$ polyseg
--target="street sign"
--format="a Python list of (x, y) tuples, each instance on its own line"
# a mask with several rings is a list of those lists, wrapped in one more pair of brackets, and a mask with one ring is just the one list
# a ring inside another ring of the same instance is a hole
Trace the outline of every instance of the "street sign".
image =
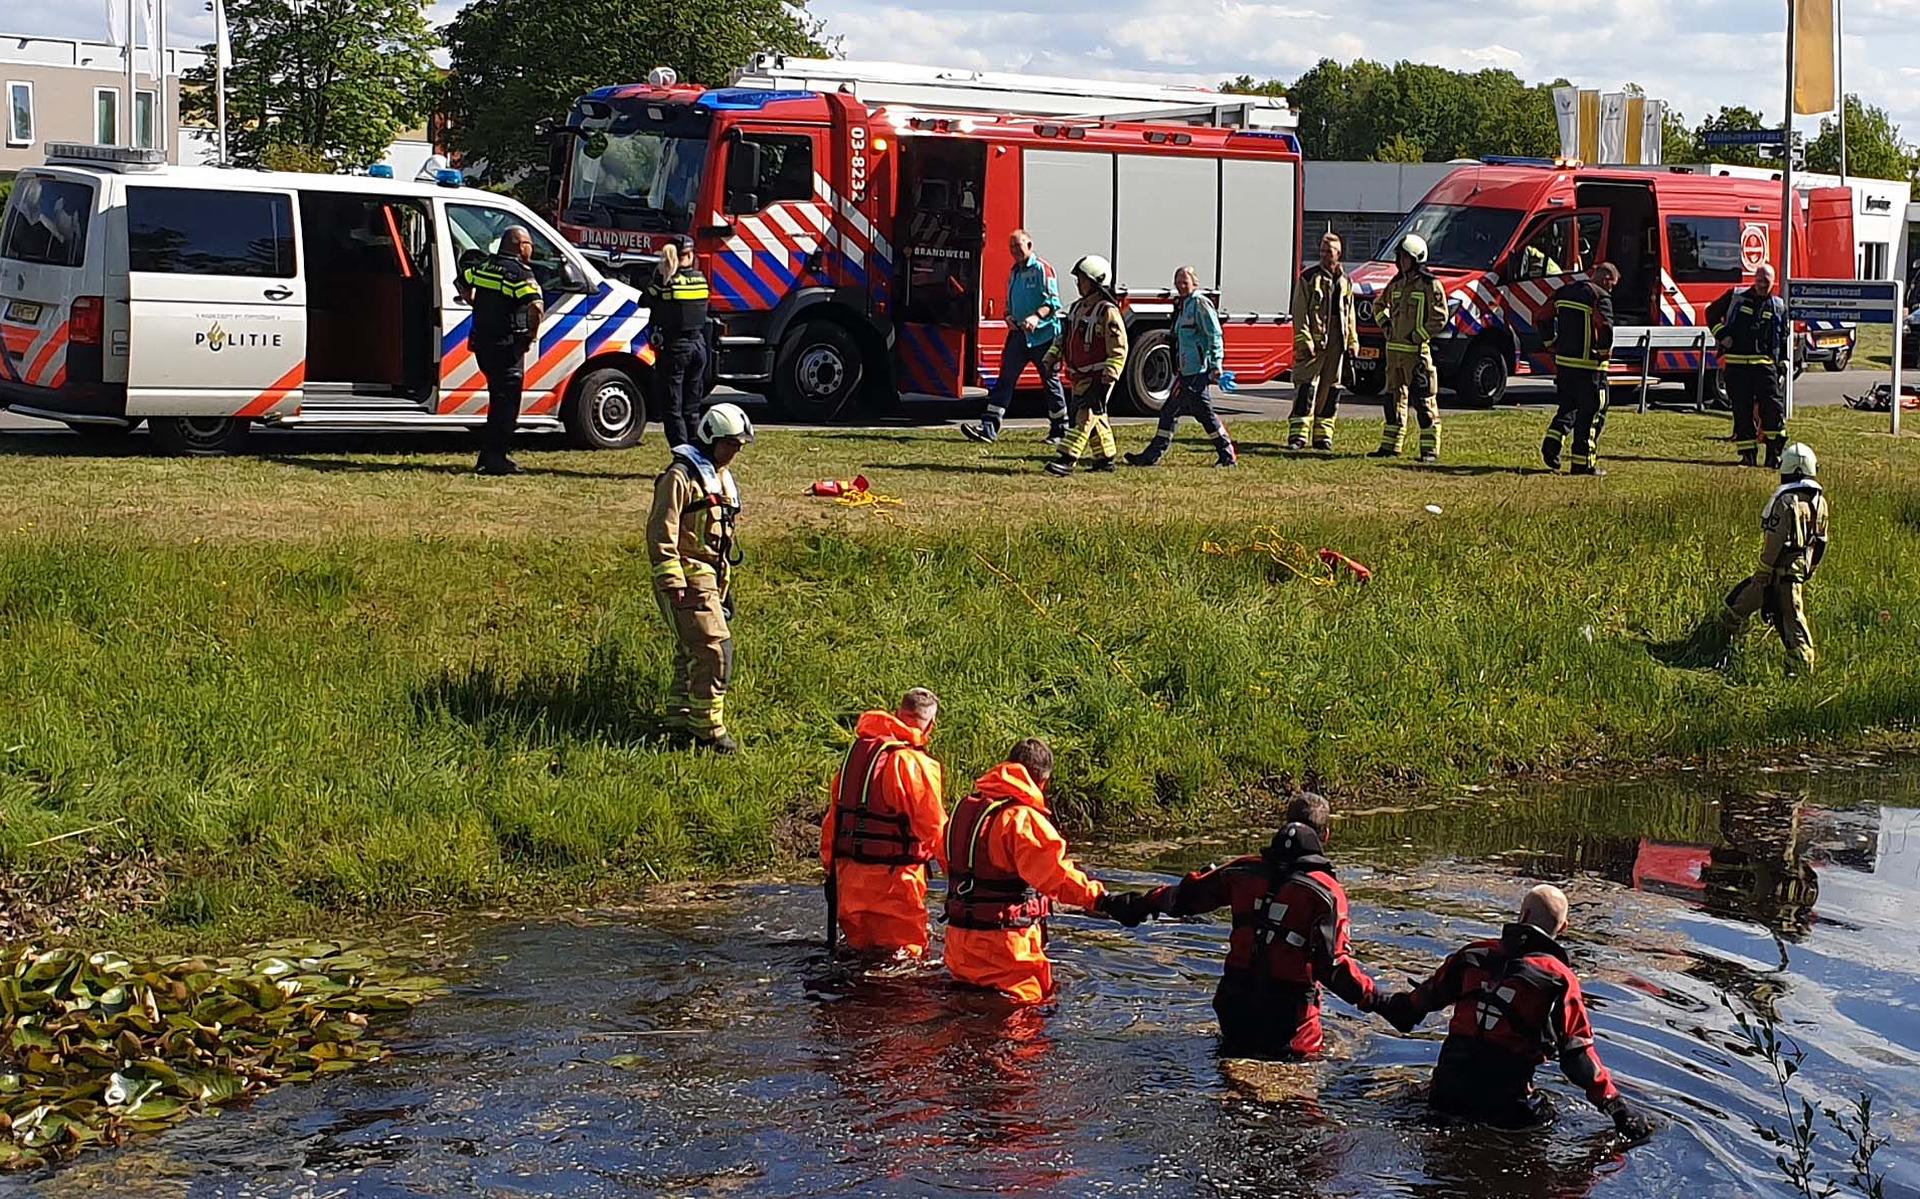
[(1702, 137), (1702, 143), (1707, 146), (1721, 146), (1725, 147), (1742, 146), (1781, 145), (1783, 141), (1782, 131), (1778, 129), (1759, 130), (1708, 130)]
[(1813, 279), (1809, 280), (1790, 280), (1787, 285), (1787, 299), (1791, 317), (1796, 320), (1827, 320), (1847, 322), (1891, 324), (1893, 333), (1891, 350), (1893, 403), (1891, 408), (1890, 431), (1896, 435), (1900, 433), (1902, 344), (1905, 318), (1904, 287), (1900, 282), (1877, 280)]

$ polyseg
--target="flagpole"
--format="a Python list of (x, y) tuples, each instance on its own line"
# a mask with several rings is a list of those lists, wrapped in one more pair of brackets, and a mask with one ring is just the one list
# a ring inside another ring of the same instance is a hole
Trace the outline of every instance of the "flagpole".
[(213, 0), (216, 28), (216, 93), (215, 97), (218, 165), (225, 167), (228, 163), (228, 139), (226, 115), (226, 71), (230, 50), (230, 35), (226, 22), (224, 0)]
[(1847, 132), (1846, 121), (1847, 112), (1844, 82), (1844, 49), (1843, 0), (1834, 0), (1835, 91), (1839, 102), (1839, 172), (1841, 185), (1846, 187), (1848, 180)]
[(156, 145), (163, 153), (165, 161), (173, 161), (168, 133), (168, 103), (167, 82), (168, 78), (166, 0), (155, 0), (157, 6), (155, 35), (156, 45), (155, 56), (158, 70), (154, 117), (154, 138)]
[(134, 121), (137, 89), (135, 55), (138, 40), (136, 0), (126, 0), (126, 41), (125, 46), (126, 64), (125, 115), (127, 127), (122, 129), (120, 112), (116, 109), (115, 122), (116, 142), (129, 147), (135, 145), (131, 127)]
[(1794, 398), (1794, 355), (1797, 339), (1793, 324), (1790, 294), (1792, 271), (1793, 232), (1795, 211), (1793, 187), (1793, 116), (1795, 104), (1797, 10), (1800, 0), (1787, 0), (1785, 71), (1785, 101), (1783, 123), (1781, 210), (1781, 267), (1779, 272), (1780, 296), (1788, 308), (1787, 335), (1788, 344), (1786, 376), (1783, 387), (1783, 406), (1785, 419), (1792, 420)]

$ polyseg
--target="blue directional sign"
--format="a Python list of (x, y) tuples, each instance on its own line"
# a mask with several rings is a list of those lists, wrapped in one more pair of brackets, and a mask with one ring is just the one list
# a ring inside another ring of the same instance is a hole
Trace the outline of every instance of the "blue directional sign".
[(1703, 144), (1710, 146), (1750, 146), (1783, 144), (1783, 133), (1778, 129), (1760, 130), (1715, 130), (1706, 132), (1702, 138)]
[(1795, 319), (1891, 324), (1898, 318), (1900, 284), (1890, 281), (1852, 280), (1794, 280), (1789, 286), (1790, 311)]

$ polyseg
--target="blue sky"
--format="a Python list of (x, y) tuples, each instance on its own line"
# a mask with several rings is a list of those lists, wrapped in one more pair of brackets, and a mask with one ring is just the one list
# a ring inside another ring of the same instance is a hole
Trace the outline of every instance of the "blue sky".
[[(825, 20), (849, 57), (886, 58), (927, 64), (1210, 84), (1239, 73), (1290, 78), (1322, 57), (1421, 60), (1457, 68), (1504, 67), (1531, 81), (1564, 76), (1580, 84), (1610, 89), (1633, 80), (1695, 121), (1726, 103), (1743, 103), (1777, 115), (1782, 104), (1782, 0), (1284, 0), (1274, 3), (1215, 0), (814, 0), (809, 10)], [(1920, 141), (1920, 0), (1846, 0), (1846, 87), (1890, 111), (1910, 141)], [(93, 37), (105, 33), (104, 0), (0, 0), (0, 31)], [(189, 40), (207, 35), (208, 21), (198, 0), (173, 0), (174, 28)], [(463, 0), (437, 0), (435, 18), (449, 17)]]

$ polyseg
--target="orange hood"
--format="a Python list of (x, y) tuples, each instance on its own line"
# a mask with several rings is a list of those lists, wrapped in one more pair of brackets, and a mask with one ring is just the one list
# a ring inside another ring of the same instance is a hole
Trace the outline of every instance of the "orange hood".
[(864, 712), (857, 723), (855, 731), (856, 737), (888, 739), (903, 741), (916, 748), (923, 748), (927, 742), (927, 732), (904, 722), (892, 713), (878, 710)]
[(1019, 764), (1008, 762), (994, 767), (976, 781), (975, 793), (987, 799), (1012, 799), (1045, 813), (1048, 809), (1042, 789), (1035, 784), (1026, 768)]

